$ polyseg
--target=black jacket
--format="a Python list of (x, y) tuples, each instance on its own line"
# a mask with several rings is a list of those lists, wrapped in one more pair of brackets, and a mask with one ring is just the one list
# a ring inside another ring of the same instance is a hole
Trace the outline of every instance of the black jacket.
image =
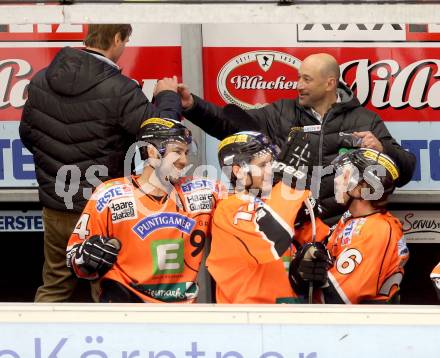
[[(143, 119), (155, 116), (180, 119), (181, 109), (179, 96), (174, 91), (163, 91), (157, 96), (155, 105), (150, 103), (136, 82), (121, 74), (117, 68), (85, 51), (67, 47), (60, 51), (49, 66), (36, 74), (31, 81), (28, 90), (28, 99), (23, 110), (20, 126), (20, 136), (25, 146), (33, 153), (39, 190), (40, 200), (44, 206), (58, 210), (70, 210), (81, 212), (87, 202), (83, 190), (100, 184), (92, 177), (95, 175), (102, 181), (124, 175), (124, 160), (127, 149), (134, 141), (136, 133)], [(73, 201), (73, 208), (67, 207), (63, 197), (70, 195), (56, 193), (55, 183), (58, 171), (64, 165), (79, 167), (80, 178), (73, 170), (69, 175), (70, 187), (62, 185), (57, 191), (76, 191), (75, 195), (69, 200)], [(86, 171), (92, 165), (102, 165), (100, 172), (89, 170), (86, 181)], [(79, 185), (77, 192), (74, 185)]]
[[(384, 123), (375, 113), (362, 107), (357, 99), (347, 87), (340, 82), (338, 90), (341, 102), (334, 105), (324, 117), (320, 132), (311, 132), (310, 136), (313, 166), (327, 167), (338, 154), (340, 148), (346, 146), (342, 143), (343, 137), (339, 136), (339, 132), (370, 131), (381, 141), (384, 148), (384, 153), (390, 156), (396, 163), (400, 170), (400, 177), (396, 186), (402, 186), (410, 181), (415, 167), (416, 160), (414, 155), (404, 150), (391, 136)], [(222, 108), (207, 102), (193, 95), (195, 101), (194, 106), (183, 113), (185, 117), (211, 135), (219, 139), (242, 130), (253, 130), (262, 132), (268, 135), (281, 149), (292, 126), (302, 126), (319, 125), (320, 123), (309, 110), (298, 104), (298, 99), (286, 99), (278, 101), (259, 109), (255, 109), (246, 111), (250, 116), (248, 120), (242, 120), (228, 116)], [(334, 173), (323, 176), (319, 187), (319, 183), (311, 184), (314, 195), (318, 197), (323, 210), (322, 218), (329, 224), (335, 223), (345, 209), (334, 200)]]

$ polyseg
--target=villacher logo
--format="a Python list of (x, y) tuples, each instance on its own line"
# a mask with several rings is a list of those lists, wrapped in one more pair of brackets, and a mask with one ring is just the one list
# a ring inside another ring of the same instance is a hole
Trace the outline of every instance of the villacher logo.
[(290, 98), (295, 97), (295, 92), (297, 85), (298, 72), (301, 62), (298, 58), (286, 53), (275, 51), (265, 50), (248, 52), (238, 55), (227, 62), (220, 71), (217, 78), (217, 89), (222, 99), (227, 103), (232, 103), (237, 105), (244, 109), (258, 108), (272, 102), (280, 97), (280, 91), (286, 93), (281, 97)]

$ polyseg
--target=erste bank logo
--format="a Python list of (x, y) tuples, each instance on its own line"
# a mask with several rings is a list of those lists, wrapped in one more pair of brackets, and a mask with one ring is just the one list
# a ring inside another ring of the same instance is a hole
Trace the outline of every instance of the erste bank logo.
[(259, 108), (267, 104), (272, 102), (280, 97), (280, 91), (285, 93), (282, 97), (288, 98), (292, 98), (296, 96), (298, 72), (301, 62), (299, 59), (289, 54), (277, 51), (264, 50), (247, 52), (234, 57), (225, 64), (220, 71), (217, 78), (217, 89), (222, 99), (227, 103), (232, 103), (237, 105), (244, 109)]

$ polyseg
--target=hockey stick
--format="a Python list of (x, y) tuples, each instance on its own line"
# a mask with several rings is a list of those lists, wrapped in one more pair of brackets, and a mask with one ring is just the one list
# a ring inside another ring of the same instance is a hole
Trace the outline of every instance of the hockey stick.
[[(312, 226), (312, 244), (314, 245), (316, 241), (316, 226), (315, 217), (312, 204), (311, 203), (309, 198), (306, 198), (304, 202), (306, 206), (309, 211), (310, 219)], [(308, 303), (311, 304), (313, 300), (313, 281), (309, 281), (308, 299)]]

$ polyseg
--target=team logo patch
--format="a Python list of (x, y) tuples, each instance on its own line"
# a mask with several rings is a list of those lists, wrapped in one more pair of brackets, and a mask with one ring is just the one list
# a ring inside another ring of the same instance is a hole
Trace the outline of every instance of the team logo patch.
[(183, 183), (181, 186), (183, 193), (189, 193), (197, 190), (204, 189), (209, 189), (213, 191), (215, 190), (215, 186), (213, 182), (211, 180), (205, 179), (195, 179), (197, 180), (193, 180)]
[(110, 201), (116, 198), (128, 196), (132, 195), (132, 188), (127, 184), (123, 184), (121, 185), (117, 185), (113, 186), (106, 190), (101, 194), (96, 196), (96, 208), (98, 212), (102, 212), (102, 211)]
[(175, 228), (189, 235), (195, 225), (195, 220), (189, 218), (180, 214), (176, 213), (161, 213), (146, 217), (141, 220), (133, 227), (133, 231), (143, 240), (150, 234), (156, 230), (163, 228)]
[(134, 198), (119, 198), (121, 199), (112, 200), (108, 206), (110, 210), (111, 214), (112, 222), (116, 223), (121, 221), (130, 220), (137, 218), (136, 202), (135, 202)]

